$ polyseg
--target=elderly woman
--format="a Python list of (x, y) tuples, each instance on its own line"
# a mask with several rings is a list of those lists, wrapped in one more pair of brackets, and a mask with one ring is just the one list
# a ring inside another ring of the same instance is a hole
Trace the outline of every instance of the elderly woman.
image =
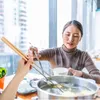
[[(51, 64), (52, 68), (59, 67), (63, 67), (68, 68), (69, 72), (68, 74), (71, 75), (79, 76), (80, 77), (93, 79), (98, 83), (100, 83), (100, 72), (96, 67), (93, 62), (91, 58), (88, 54), (87, 52), (79, 50), (78, 48), (77, 50), (77, 46), (81, 39), (82, 39), (83, 33), (83, 29), (81, 23), (75, 20), (71, 20), (73, 21), (70, 21), (66, 24), (65, 25), (63, 29), (62, 35), (63, 43), (62, 47), (55, 48), (43, 50), (39, 52), (39, 59), (42, 60), (48, 60)], [(34, 54), (34, 52), (35, 50), (38, 54), (38, 52), (37, 48), (32, 48), (32, 47), (28, 50), (30, 51), (32, 50), (34, 58), (36, 58)], [(82, 72), (82, 69), (85, 68), (88, 70), (89, 74), (88, 74), (84, 72)]]

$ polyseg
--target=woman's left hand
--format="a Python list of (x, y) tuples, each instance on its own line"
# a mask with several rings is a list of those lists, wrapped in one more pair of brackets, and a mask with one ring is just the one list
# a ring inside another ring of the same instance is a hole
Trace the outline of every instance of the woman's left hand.
[(16, 75), (19, 75), (24, 76), (29, 72), (31, 65), (33, 61), (33, 57), (29, 56), (28, 58), (29, 58), (27, 62), (23, 59), (22, 59), (19, 61), (17, 70)]
[(68, 68), (68, 71), (74, 75), (75, 76), (83, 77), (81, 76), (83, 75), (82, 71), (79, 71), (72, 68)]

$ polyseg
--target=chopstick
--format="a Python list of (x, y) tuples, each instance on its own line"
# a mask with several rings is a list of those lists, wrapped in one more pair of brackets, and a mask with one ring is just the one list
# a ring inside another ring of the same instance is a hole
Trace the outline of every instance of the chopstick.
[[(27, 56), (23, 53), (10, 42), (4, 37), (2, 37), (1, 40), (5, 43), (13, 50), (26, 61), (28, 60)], [(34, 68), (43, 76), (44, 76), (47, 81), (49, 79), (37, 69), (34, 67), (32, 68)], [(56, 87), (62, 92), (63, 92), (62, 89), (57, 86)], [(39, 68), (40, 68), (37, 64), (33, 63), (32, 65), (33, 67), (33, 64), (37, 66)], [(47, 75), (51, 77), (51, 76), (44, 71)], [(53, 85), (54, 83), (53, 82), (49, 80)]]
[[(5, 43), (13, 50), (26, 61), (28, 60), (27, 56), (23, 53), (10, 42), (4, 37), (2, 37), (1, 40)], [(40, 67), (34, 63), (39, 69)], [(48, 76), (50, 75), (45, 72)], [(40, 73), (40, 72), (39, 71), (39, 73)]]
[(13, 50), (26, 61), (28, 60), (27, 56), (23, 53), (10, 42), (4, 37), (2, 37), (1, 40), (5, 43)]
[[(2, 37), (1, 40), (5, 43), (13, 50), (26, 61), (28, 60), (27, 56), (23, 53), (17, 48), (9, 41), (4, 37)], [(37, 67), (39, 65), (37, 65), (34, 63)], [(39, 66), (38, 68), (40, 68)], [(47, 74), (47, 73), (46, 72), (46, 74)], [(49, 77), (49, 74), (48, 75)]]
[[(26, 61), (28, 60), (27, 56), (23, 53), (10, 42), (4, 37), (2, 37), (1, 40), (5, 43), (13, 50)], [(36, 69), (36, 70), (45, 77), (41, 72), (39, 72), (40, 71)], [(37, 66), (34, 62), (33, 65), (34, 63), (37, 67), (38, 65)], [(39, 66), (38, 68), (40, 68)]]
[[(44, 71), (40, 60), (35, 50), (34, 53), (36, 57), (37, 61), (38, 61), (41, 68), (43, 75), (44, 73)], [(33, 48), (33, 46), (29, 41), (29, 43)], [(49, 76), (47, 73), (46, 74)]]

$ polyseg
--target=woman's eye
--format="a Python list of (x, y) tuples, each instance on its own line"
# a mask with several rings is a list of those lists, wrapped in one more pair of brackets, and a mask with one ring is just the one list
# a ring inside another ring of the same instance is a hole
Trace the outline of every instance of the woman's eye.
[(66, 34), (66, 36), (70, 36), (70, 34)]
[(74, 37), (80, 37), (76, 35), (75, 35)]

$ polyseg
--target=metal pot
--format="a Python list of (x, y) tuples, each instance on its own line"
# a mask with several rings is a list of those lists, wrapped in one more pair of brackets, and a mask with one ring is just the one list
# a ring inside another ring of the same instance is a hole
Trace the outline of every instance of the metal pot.
[(48, 85), (47, 84), (44, 80), (40, 80), (37, 84), (37, 91), (39, 100), (93, 100), (94, 96), (98, 90), (99, 89), (97, 85), (96, 84), (96, 83), (88, 81), (87, 79), (79, 78), (81, 77), (71, 76), (53, 76), (51, 77), (53, 81), (54, 80), (61, 84), (61, 83), (72, 84), (74, 85), (72, 86), (77, 86), (77, 90), (78, 90), (82, 87), (84, 87), (92, 91), (89, 93), (87, 93), (83, 95), (78, 94), (80, 95), (74, 95), (74, 96), (67, 94), (69, 95), (65, 94), (67, 95), (61, 95), (56, 93), (52, 93), (50, 90), (49, 92), (46, 90), (42, 88)]

